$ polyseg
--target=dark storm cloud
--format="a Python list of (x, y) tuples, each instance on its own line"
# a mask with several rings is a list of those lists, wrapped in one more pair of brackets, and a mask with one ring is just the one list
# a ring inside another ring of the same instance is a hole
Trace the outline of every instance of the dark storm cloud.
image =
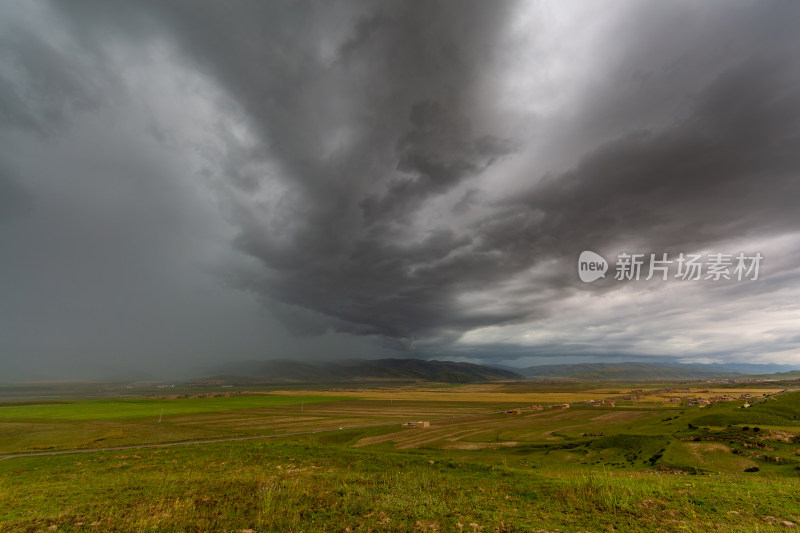
[(0, 76), (0, 116), (4, 125), (30, 129), (44, 135), (53, 133), (55, 128), (60, 127), (71, 113), (85, 111), (96, 106), (100, 97), (100, 87), (94, 86), (79, 58), (71, 57), (33, 35), (29, 29), (11, 26), (0, 36), (0, 53), (7, 65)]
[(10, 169), (0, 166), (0, 224), (23, 215), (32, 207), (33, 199), (31, 194), (21, 185), (19, 180)]
[[(788, 2), (620, 3), (603, 10), (588, 4), (504, 2), (140, 2), (120, 4), (96, 1), (57, 2), (20, 9), (0, 40), (0, 113), (4, 135), (13, 141), (2, 154), (20, 165), (0, 165), (0, 220), (42, 207), (29, 235), (49, 235), (56, 212), (64, 215), (59, 225), (80, 230), (61, 276), (106, 265), (96, 295), (115, 294), (134, 277), (156, 295), (200, 261), (198, 250), (215, 249), (221, 280), (256, 299), (296, 335), (326, 335), (319, 344), (294, 349), (288, 340), (280, 357), (326, 351), (331, 330), (345, 334), (333, 343), (349, 349), (348, 338), (374, 338), (390, 349), (412, 349), (420, 356), (448, 353), (483, 358), (638, 352), (667, 356), (724, 351), (692, 336), (676, 310), (689, 301), (710, 322), (724, 319), (734, 327), (738, 299), (767, 308), (782, 290), (789, 299), (797, 285), (795, 233), (800, 222), (793, 203), (800, 193), (800, 68), (797, 64), (799, 7)], [(580, 251), (692, 252), (716, 247), (731, 254), (759, 244), (786, 248), (784, 257), (770, 257), (772, 277), (759, 287), (707, 288), (677, 298), (648, 285), (582, 284), (573, 272)], [(93, 245), (91, 224), (75, 213), (99, 213), (118, 238), (108, 237), (107, 254)], [(643, 314), (624, 314), (628, 301), (651, 298), (661, 324), (657, 335)], [(275, 324), (241, 307), (228, 323), (264, 321), (265, 338), (275, 335)], [(256, 351), (265, 344), (254, 326), (238, 341)], [(778, 350), (788, 350), (794, 340), (776, 332), (771, 338)], [(56, 175), (63, 170), (64, 178), (26, 182), (27, 175)], [(197, 308), (176, 296), (175, 314)], [(626, 318), (625, 327), (606, 321), (613, 311)], [(40, 149), (52, 149), (41, 165), (32, 162)], [(743, 340), (741, 354), (754, 349)]]
[(563, 257), (573, 251), (626, 242), (645, 242), (655, 250), (697, 249), (729, 238), (793, 230), (799, 226), (800, 216), (791, 206), (800, 195), (800, 154), (795, 147), (800, 135), (800, 71), (795, 67), (792, 54), (743, 59), (742, 63), (725, 71), (700, 91), (687, 115), (664, 129), (635, 131), (603, 145), (583, 158), (575, 168), (563, 174), (547, 176), (522, 197), (506, 203), (504, 213), (486, 223), (487, 246), (537, 256), (548, 254)]
[[(753, 30), (763, 32), (764, 46), (738, 59), (697, 87), (687, 80), (688, 109), (665, 126), (631, 131), (592, 150), (569, 172), (547, 176), (521, 197), (500, 204), (499, 212), (476, 224), (462, 239), (442, 230), (410, 247), (393, 245), (392, 223), (401, 223), (411, 210), (452, 182), (482, 171), (493, 159), (507, 153), (503, 143), (483, 136), (488, 153), (476, 148), (466, 117), (452, 118), (440, 103), (414, 103), (410, 109), (411, 131), (396, 126), (396, 169), (413, 172), (412, 178), (389, 181), (384, 191), (370, 195), (361, 203), (365, 217), (359, 230), (380, 218), (386, 229), (366, 233), (366, 239), (328, 250), (303, 243), (300, 249), (313, 255), (299, 271), (287, 272), (274, 295), (355, 325), (353, 330), (397, 337), (413, 337), (450, 331), (455, 335), (470, 328), (529, 318), (541, 311), (526, 302), (504, 312), (463, 315), (452, 299), (460, 290), (494, 284), (552, 258), (563, 262), (562, 274), (529, 285), (529, 291), (575, 287), (572, 265), (576, 251), (630, 242), (646, 243), (652, 250), (694, 249), (735, 237), (785, 231), (797, 227), (797, 214), (790, 204), (798, 197), (800, 160), (796, 149), (800, 108), (798, 71), (793, 60), (797, 42), (788, 35), (789, 27), (760, 25)], [(259, 253), (258, 241), (244, 244), (244, 250)], [(793, 10), (772, 13), (777, 19), (796, 15)], [(405, 75), (392, 78), (394, 87), (402, 86)], [(261, 255), (266, 263), (273, 263), (268, 254)], [(319, 227), (318, 233), (326, 234), (329, 228)], [(681, 76), (679, 64), (673, 75)], [(646, 66), (646, 58), (635, 58)]]
[[(268, 158), (288, 192), (281, 208), (286, 214), (277, 219), (252, 204), (249, 198), (232, 204), (232, 216), (241, 231), (237, 239), (238, 248), (262, 261), (270, 272), (262, 279), (239, 279), (241, 285), (279, 301), (325, 314), (338, 330), (407, 339), (438, 329), (449, 321), (450, 274), (430, 267), (470, 241), (447, 230), (434, 230), (419, 241), (404, 245), (396, 243), (406, 221), (429, 197), (441, 195), (511, 152), (509, 142), (471, 122), (471, 115), (480, 105), (472, 89), (514, 5), (489, 6), (485, 2), (408, 4), (404, 3), (325, 5), (247, 4), (247, 9), (230, 9), (218, 3), (153, 4), (153, 18), (170, 25), (169, 33), (201, 68), (210, 70), (247, 117), (260, 146), (246, 154), (231, 148), (226, 155), (225, 174), (234, 177), (234, 186), (257, 192), (264, 176), (242, 177), (243, 158)], [(282, 312), (283, 316), (298, 318), (302, 313)], [(124, 26), (124, 21), (113, 19), (107, 22)], [(329, 50), (319, 52), (327, 39)], [(343, 7), (345, 15), (333, 13)]]
[[(797, 8), (788, 4), (726, 8), (720, 5), (697, 16), (717, 16), (687, 37), (700, 59), (662, 57), (657, 45), (678, 46), (666, 25), (681, 23), (697, 9), (687, 5), (638, 7), (621, 18), (627, 32), (618, 34), (620, 55), (609, 63), (609, 75), (627, 78), (579, 102), (589, 129), (601, 123), (619, 135), (591, 148), (570, 171), (554, 173), (533, 166), (528, 172), (544, 177), (527, 191), (493, 205), (494, 211), (464, 231), (434, 224), (418, 236), (407, 229), (424, 206), (513, 153), (516, 141), (484, 128), (474, 118), (494, 111), (476, 90), (519, 6), (484, 2), (348, 4), (239, 3), (234, 8), (218, 3), (142, 3), (151, 19), (203, 70), (211, 72), (245, 116), (256, 136), (255, 147), (245, 151), (229, 145), (222, 175), (248, 194), (256, 194), (268, 178), (257, 171), (242, 175), (247, 160), (269, 161), (285, 191), (280, 206), (269, 213), (249, 197), (236, 197), (228, 206), (240, 231), (236, 246), (265, 265), (263, 273), (240, 276), (237, 283), (266, 298), (289, 305), (281, 314), (299, 329), (321, 330), (326, 321), (303, 319), (299, 307), (328, 317), (327, 325), (347, 332), (405, 339), (432, 337), (455, 338), (471, 328), (532, 318), (544, 312), (527, 301), (488, 312), (461, 309), (455, 300), (463, 291), (489, 287), (553, 259), (563, 267), (530, 282), (526, 289), (557, 297), (576, 288), (571, 265), (578, 250), (645, 241), (653, 250), (702, 247), (730, 237), (788, 230), (798, 222), (790, 199), (797, 197), (798, 71), (794, 59), (798, 41), (788, 20), (797, 18)], [(682, 104), (651, 124), (639, 123), (647, 108), (660, 109), (663, 95), (682, 97)], [(125, 30), (127, 24), (114, 13), (84, 14)], [(745, 51), (745, 56), (725, 57), (724, 48)]]
[(508, 143), (493, 136), (488, 135), (475, 139), (469, 139), (470, 125), (462, 114), (446, 108), (450, 104), (434, 101), (425, 101), (414, 104), (408, 114), (412, 129), (397, 141), (397, 170), (412, 177), (400, 178), (392, 181), (383, 196), (369, 196), (361, 204), (367, 225), (386, 218), (395, 219), (399, 214), (410, 213), (430, 196), (447, 191), (466, 177), (473, 176), (485, 170), (500, 157), (509, 153)]

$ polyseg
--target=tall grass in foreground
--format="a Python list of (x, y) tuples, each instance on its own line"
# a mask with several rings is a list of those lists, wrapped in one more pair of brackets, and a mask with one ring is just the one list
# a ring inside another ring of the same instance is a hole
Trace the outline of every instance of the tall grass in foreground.
[(539, 474), (536, 470), (477, 464), (455, 454), (407, 454), (359, 450), (307, 440), (288, 442), (246, 442), (172, 449), (0, 461), (0, 531), (42, 531), (54, 526), (60, 531), (427, 531), (627, 531), (780, 531), (782, 521), (800, 522), (800, 483), (798, 479), (744, 475), (704, 476), (612, 472), (601, 470)]

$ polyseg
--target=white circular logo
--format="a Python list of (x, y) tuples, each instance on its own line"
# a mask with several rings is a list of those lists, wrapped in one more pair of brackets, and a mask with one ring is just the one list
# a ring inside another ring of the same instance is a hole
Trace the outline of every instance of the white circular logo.
[(588, 283), (604, 277), (608, 267), (608, 263), (603, 257), (596, 253), (591, 251), (585, 251), (580, 254), (578, 262), (578, 273), (581, 280)]

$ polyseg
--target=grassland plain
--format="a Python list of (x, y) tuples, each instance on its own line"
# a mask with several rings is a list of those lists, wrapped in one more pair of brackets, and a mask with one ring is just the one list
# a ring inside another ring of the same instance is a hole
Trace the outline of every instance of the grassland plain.
[[(529, 386), (495, 384), (464, 387), (462, 397), (451, 397), (460, 388), (409, 387), (390, 390), (362, 389), (206, 398), (119, 400), (76, 400), (0, 407), (0, 448), (9, 452), (187, 440), (190, 436), (268, 435), (300, 429), (333, 429), (329, 432), (287, 438), (48, 457), (19, 457), (0, 462), (0, 531), (38, 531), (56, 528), (63, 531), (478, 531), (773, 531), (800, 522), (800, 391), (766, 397), (744, 410), (741, 402), (724, 402), (701, 408), (644, 399), (613, 408), (575, 404), (569, 409), (522, 410), (521, 414), (486, 413), (528, 403), (531, 393)], [(582, 385), (568, 392), (596, 397), (600, 393), (627, 395), (631, 390), (586, 388)], [(434, 420), (429, 429), (400, 428), (398, 421), (423, 418)], [(378, 423), (391, 425), (356, 429), (336, 429)], [(563, 388), (550, 398), (562, 402)], [(547, 398), (546, 391), (534, 390), (537, 398)]]
[(162, 414), (167, 415), (188, 414), (240, 409), (250, 409), (291, 404), (324, 402), (334, 400), (329, 396), (307, 395), (242, 395), (225, 397), (167, 399), (161, 398), (79, 399), (55, 402), (21, 402), (3, 405), (2, 420), (21, 419), (35, 419), (39, 418), (77, 420), (140, 418), (145, 417), (158, 418)]
[(350, 448), (347, 443), (365, 438), (368, 431), (355, 430), (336, 434), (335, 443), (320, 437), (278, 442), (243, 442), (135, 452), (17, 459), (0, 463), (0, 515), (3, 531), (153, 531), (628, 531), (769, 531), (781, 529), (783, 522), (800, 520), (800, 482), (796, 479), (739, 475), (689, 476), (648, 473), (621, 473), (608, 470), (543, 472), (501, 464), (481, 464), (451, 452), (405, 453)]
[[(0, 403), (0, 454), (155, 443), (227, 437), (253, 433), (240, 428), (231, 428), (221, 424), (198, 424), (196, 420), (204, 420), (203, 415), (213, 415), (233, 418), (246, 416), (266, 419), (280, 417), (318, 403), (347, 401), (348, 398), (307, 395), (296, 396), (256, 394), (239, 396), (171, 399), (158, 398), (76, 399), (40, 402), (33, 400)], [(189, 423), (184, 424), (179, 422), (188, 419)]]
[[(506, 408), (509, 402), (443, 401), (437, 402), (401, 399), (375, 400), (338, 395), (326, 396), (282, 395), (260, 395), (223, 398), (148, 400), (142, 403), (130, 400), (82, 400), (75, 403), (48, 403), (40, 405), (12, 405), (0, 408), (0, 454), (108, 447), (259, 435), (283, 434), (381, 424), (398, 424), (409, 419), (425, 418), (435, 419), (477, 415)], [(77, 408), (88, 407), (85, 419), (75, 418)], [(127, 415), (140, 410), (147, 412), (149, 416), (133, 417)], [(23, 410), (36, 416), (22, 417)], [(107, 418), (99, 418), (101, 412)]]

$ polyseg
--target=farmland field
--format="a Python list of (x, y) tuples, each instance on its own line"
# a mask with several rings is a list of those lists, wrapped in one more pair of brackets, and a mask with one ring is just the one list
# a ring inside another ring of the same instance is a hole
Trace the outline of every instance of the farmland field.
[[(205, 393), (188, 397), (90, 398), (26, 399), (0, 402), (0, 455), (12, 456), (0, 461), (0, 531), (150, 531), (531, 531), (738, 531), (776, 531), (800, 522), (800, 393), (773, 387), (733, 389), (667, 389), (667, 385), (588, 387), (584, 384), (563, 385), (496, 383), (445, 388), (430, 384), (350, 386), (305, 391), (253, 390), (220, 395)], [(120, 449), (51, 456), (25, 454), (241, 438), (252, 440), (197, 443), (187, 446)], [(689, 405), (690, 399), (748, 393), (754, 400), (725, 401), (706, 406)], [(431, 427), (402, 427), (401, 422), (428, 420)], [(681, 402), (664, 401), (664, 396), (681, 397)]]

